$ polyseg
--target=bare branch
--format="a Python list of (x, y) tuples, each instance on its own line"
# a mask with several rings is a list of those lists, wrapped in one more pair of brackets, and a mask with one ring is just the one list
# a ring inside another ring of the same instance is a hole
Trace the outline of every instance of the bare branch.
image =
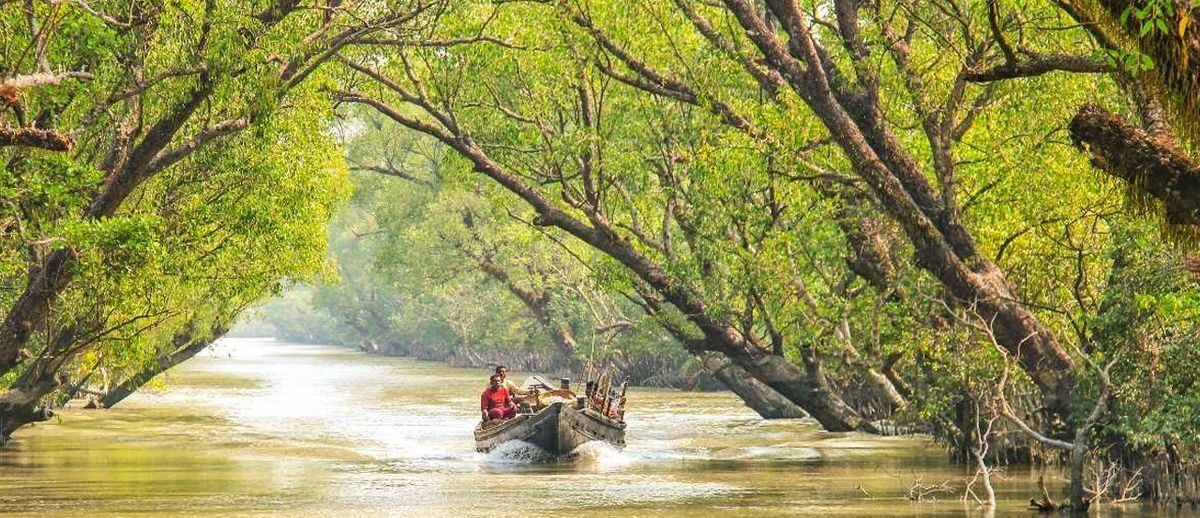
[(371, 172), (387, 176), (396, 177), (430, 188), (434, 186), (432, 182), (426, 179), (419, 178), (408, 172), (397, 169), (388, 164), (387, 166), (373, 165), (365, 166), (361, 165), (357, 165), (350, 168), (353, 171), (358, 171)]
[(1015, 62), (1008, 62), (993, 68), (979, 71), (967, 71), (963, 73), (963, 78), (970, 82), (980, 83), (1017, 78), (1036, 77), (1050, 72), (1059, 71), (1079, 73), (1108, 73), (1114, 70), (1105, 62), (1090, 57), (1059, 54), (1045, 54), (1027, 53), (1024, 58)]
[(436, 40), (409, 40), (390, 38), (356, 38), (351, 42), (356, 44), (382, 46), (413, 47), (446, 48), (479, 43), (488, 43), (515, 50), (526, 50), (527, 48), (492, 36), (484, 35)]

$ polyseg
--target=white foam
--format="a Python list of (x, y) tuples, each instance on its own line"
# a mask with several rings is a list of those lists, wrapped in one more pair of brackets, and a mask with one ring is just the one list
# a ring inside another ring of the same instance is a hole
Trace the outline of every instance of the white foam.
[(569, 458), (575, 462), (583, 464), (589, 464), (602, 469), (615, 469), (630, 465), (635, 461), (634, 457), (612, 445), (602, 441), (591, 441), (583, 444), (570, 453)]
[(501, 444), (487, 454), (486, 459), (488, 463), (504, 465), (542, 463), (554, 460), (554, 456), (548, 452), (533, 444), (523, 441), (513, 440)]

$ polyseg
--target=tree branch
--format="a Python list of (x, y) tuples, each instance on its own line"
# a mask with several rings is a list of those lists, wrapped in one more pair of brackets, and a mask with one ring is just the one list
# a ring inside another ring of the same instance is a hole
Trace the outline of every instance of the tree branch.
[(59, 132), (34, 128), (23, 128), (13, 129), (0, 127), (0, 147), (14, 146), (40, 148), (52, 151), (68, 151), (73, 147), (74, 141), (67, 135)]
[(1200, 166), (1168, 140), (1157, 139), (1127, 122), (1123, 117), (1113, 114), (1094, 104), (1087, 104), (1080, 108), (1068, 127), (1068, 132), (1076, 146), (1092, 154), (1092, 164), (1102, 171), (1126, 181), (1138, 192), (1163, 202), (1167, 223), (1183, 225), (1200, 225)]
[(1026, 53), (1025, 58), (1014, 62), (1010, 62), (988, 69), (977, 71), (967, 71), (963, 73), (963, 78), (970, 82), (981, 83), (1017, 78), (1036, 77), (1050, 72), (1059, 71), (1079, 73), (1106, 73), (1114, 71), (1109, 65), (1102, 61), (1085, 56), (1078, 56), (1062, 54), (1048, 54)]

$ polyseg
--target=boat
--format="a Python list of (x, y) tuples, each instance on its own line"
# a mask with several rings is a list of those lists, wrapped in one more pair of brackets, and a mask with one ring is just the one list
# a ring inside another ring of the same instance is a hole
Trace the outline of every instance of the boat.
[(615, 411), (609, 416), (604, 415), (592, 404), (587, 404), (585, 398), (575, 398), (573, 394), (563, 388), (540, 394), (534, 406), (508, 420), (481, 422), (476, 426), (474, 433), (477, 452), (490, 452), (502, 444), (512, 441), (522, 441), (536, 446), (556, 457), (566, 456), (582, 444), (593, 441), (602, 441), (619, 448), (624, 447), (626, 424), (621, 417), (623, 412)]

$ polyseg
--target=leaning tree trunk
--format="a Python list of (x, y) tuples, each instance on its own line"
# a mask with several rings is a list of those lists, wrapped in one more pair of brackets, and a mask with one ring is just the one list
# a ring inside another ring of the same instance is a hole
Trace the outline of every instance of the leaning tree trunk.
[(0, 413), (0, 447), (5, 446), (11, 438), (12, 433), (18, 429), (29, 424), (46, 421), (54, 416), (53, 412), (44, 407), (35, 405), (23, 405), (15, 407), (10, 411)]
[[(756, 379), (742, 368), (724, 356), (703, 353), (699, 355), (701, 367), (718, 380), (729, 390), (733, 392), (749, 407), (765, 419), (784, 419), (801, 418), (807, 415), (800, 407), (769, 386)], [(645, 304), (641, 307), (649, 317), (655, 318), (658, 323), (681, 343), (685, 345), (697, 339), (689, 337), (687, 332), (671, 320), (660, 318), (661, 302), (648, 293), (641, 293)]]
[(724, 357), (704, 357), (701, 362), (706, 371), (716, 378), (727, 388), (734, 393), (749, 407), (765, 419), (793, 419), (806, 417), (805, 411), (770, 387), (754, 378), (741, 367)]
[(18, 377), (10, 383), (0, 395), (0, 445), (6, 442), (14, 431), (28, 424), (46, 420), (54, 414), (42, 402), (43, 398), (62, 386), (62, 380), (59, 376), (60, 369), (74, 358), (78, 351), (70, 348), (84, 332), (80, 327), (71, 327), (61, 331), (51, 344), (49, 348), (32, 361)]
[(0, 395), (0, 446), (6, 444), (14, 431), (28, 424), (45, 421), (54, 415), (47, 406), (42, 405), (42, 399), (60, 387), (61, 383), (55, 375), (59, 365), (66, 359), (56, 358), (44, 364), (39, 362), (31, 366)]
[(213, 343), (225, 333), (227, 329), (215, 329), (211, 338), (199, 340), (191, 340), (191, 332), (184, 335), (177, 336), (174, 341), (177, 345), (181, 343), (186, 345), (158, 358), (156, 362), (128, 378), (105, 392), (96, 400), (88, 404), (86, 408), (111, 408), (131, 395), (159, 374), (180, 364), (190, 359)]
[(804, 370), (782, 357), (768, 354), (754, 354), (743, 351), (727, 352), (723, 353), (749, 374), (797, 405), (820, 423), (826, 431), (836, 432), (860, 431), (877, 434), (878, 428), (846, 403), (813, 365)]
[(1156, 199), (1162, 203), (1165, 218), (1168, 223), (1178, 225), (1200, 225), (1200, 166), (1170, 139), (1152, 135), (1130, 124), (1121, 116), (1113, 114), (1094, 104), (1087, 104), (1081, 107), (1069, 125), (1069, 133), (1073, 141), (1092, 155), (1092, 165), (1106, 173), (1125, 181), (1142, 196)]

